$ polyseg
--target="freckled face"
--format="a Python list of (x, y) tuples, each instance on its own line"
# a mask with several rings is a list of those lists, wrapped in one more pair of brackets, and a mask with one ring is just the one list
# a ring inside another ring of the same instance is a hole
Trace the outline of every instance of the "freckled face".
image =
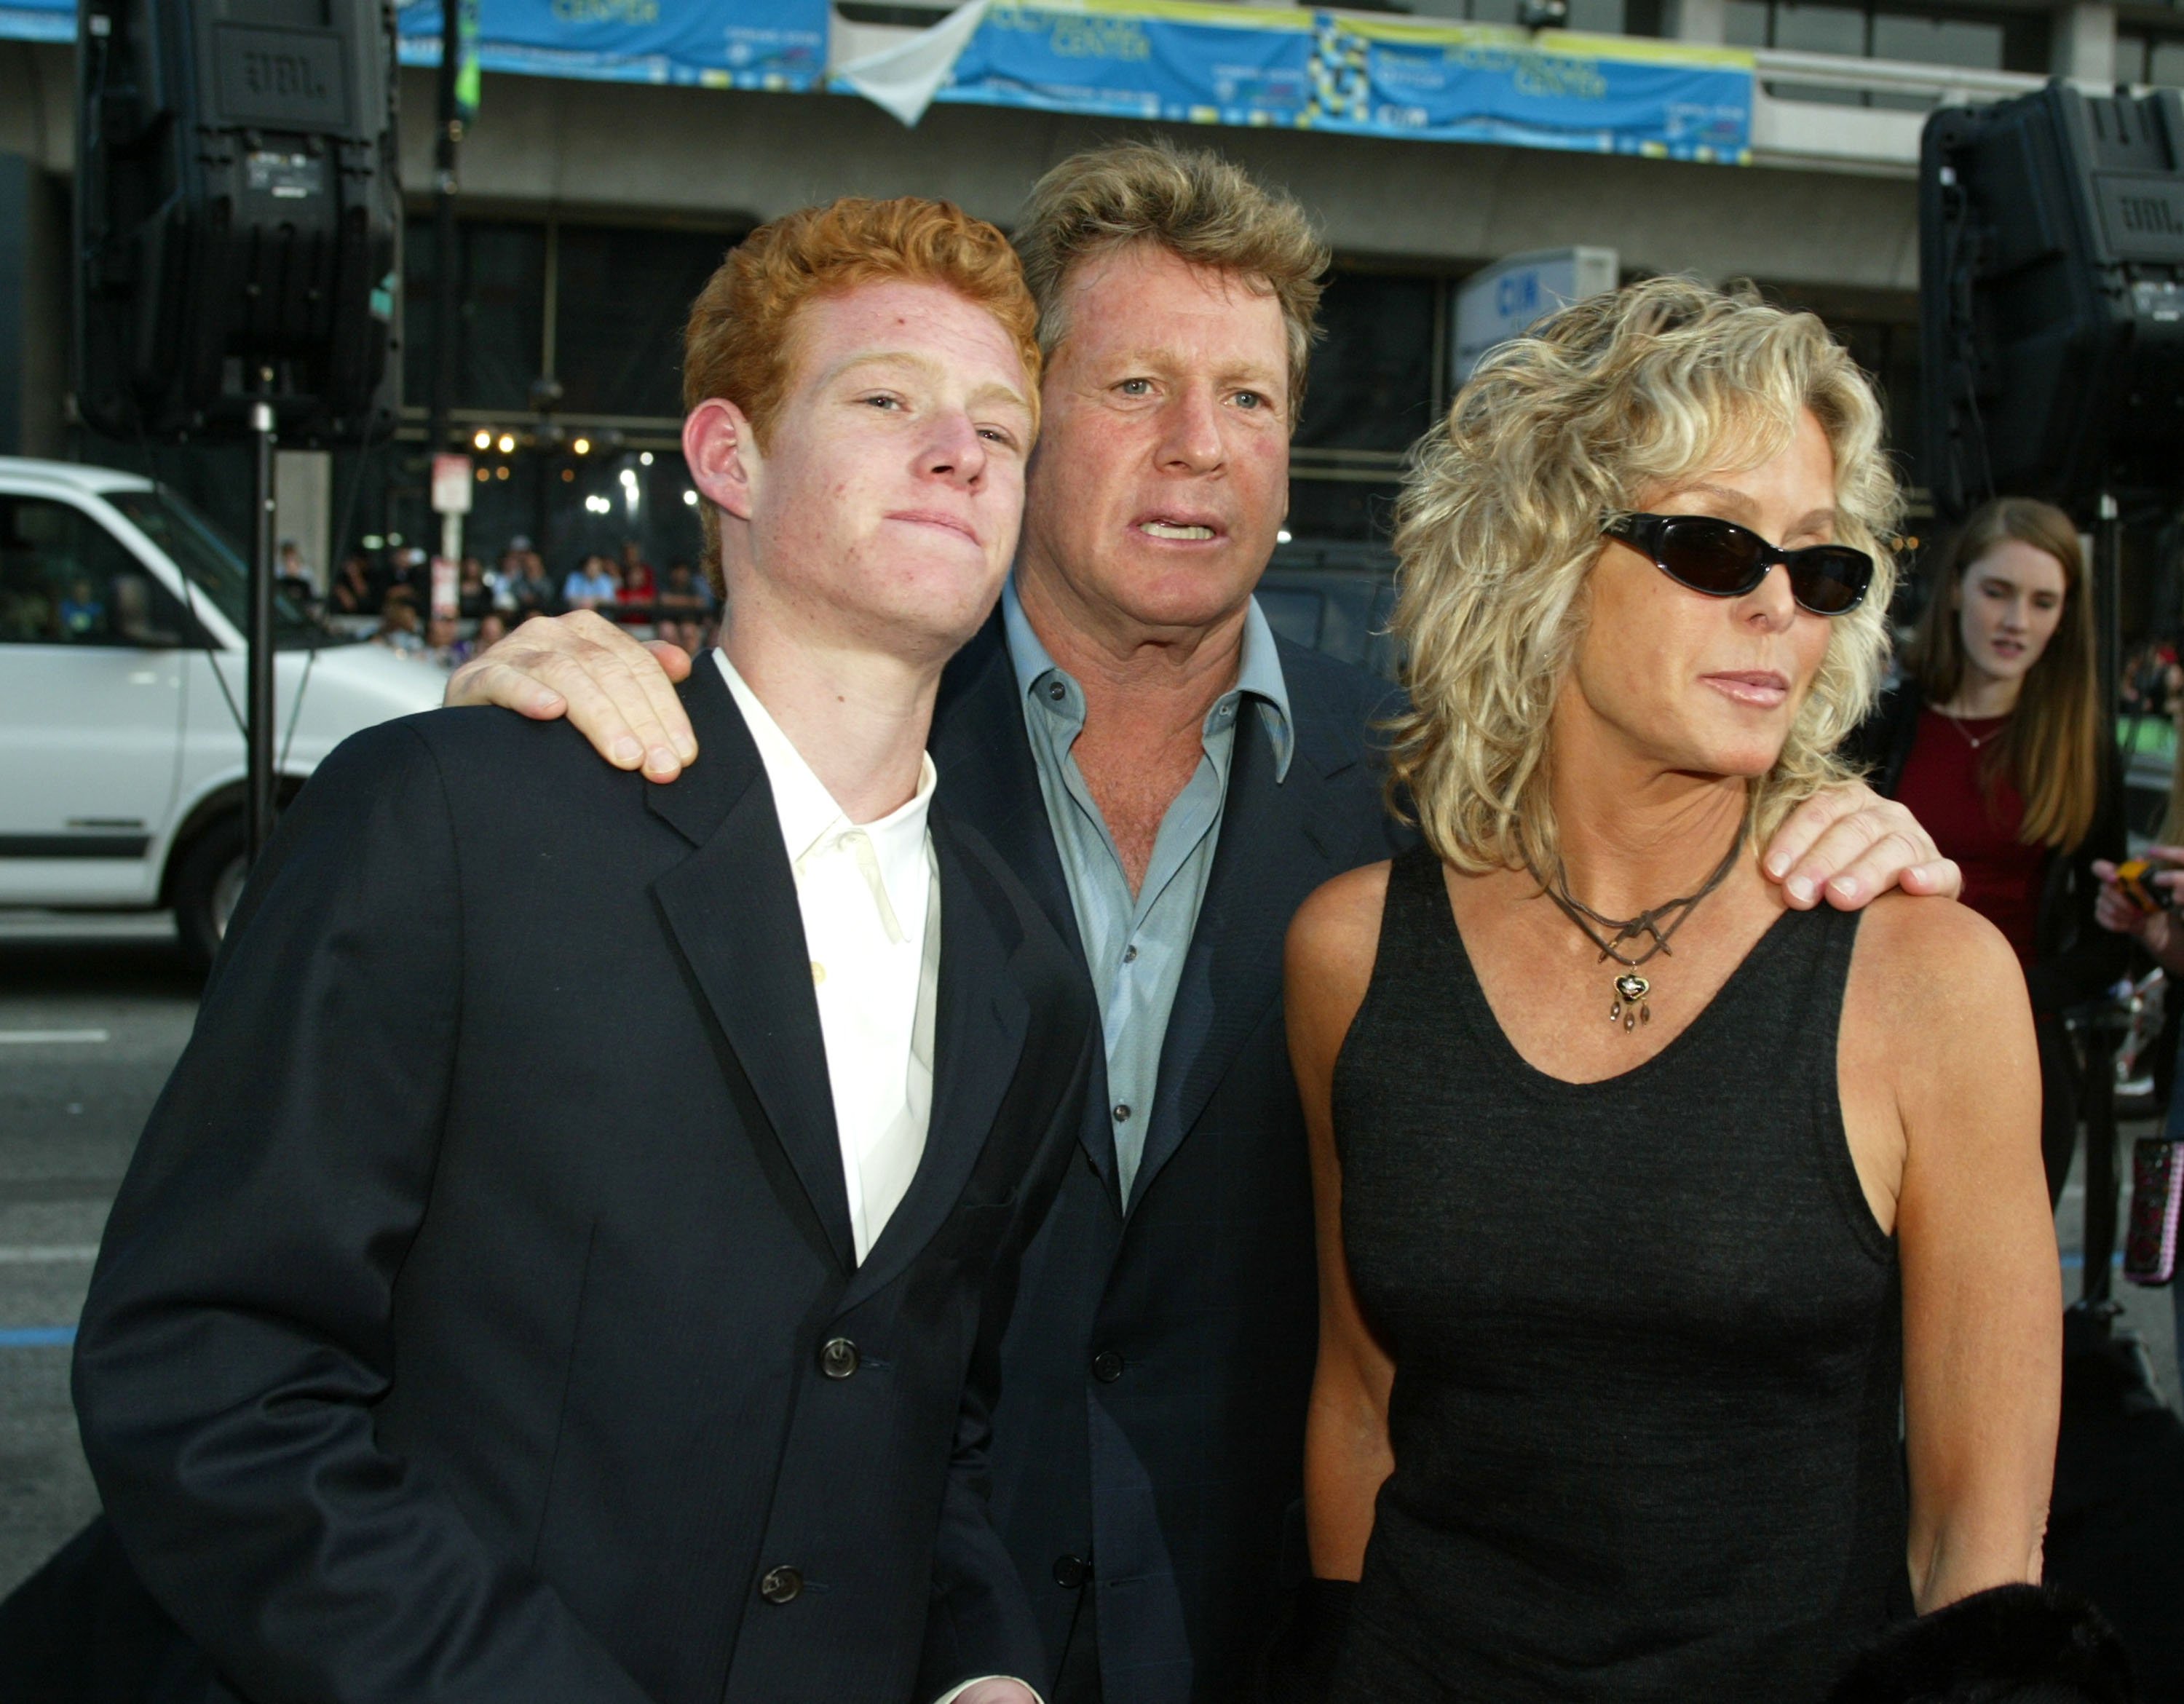
[(2038, 661), (2059, 626), (2066, 602), (2067, 578), (2062, 565), (2052, 555), (2033, 545), (2009, 538), (1992, 546), (1964, 571), (1955, 591), (1960, 635), (1968, 663), (1977, 671), (1994, 680), (2020, 682)]
[(1054, 573), (1079, 603), (1113, 621), (1146, 630), (1209, 627), (1240, 609), (1265, 569), (1287, 507), (1290, 406), (1286, 331), (1278, 301), (1235, 276), (1195, 266), (1151, 245), (1132, 245), (1083, 264), (1065, 284), (1066, 330), (1042, 383), (1042, 436), (1032, 470), (1025, 543), (1026, 571)]
[[(1603, 739), (1652, 765), (1708, 776), (1759, 776), (1774, 764), (1827, 651), (1830, 621), (1796, 604), (1784, 569), (1772, 569), (1753, 591), (1740, 598), (1715, 598), (1674, 582), (1645, 554), (1619, 540), (1607, 540), (1588, 579), (1589, 621), (1557, 710), (1558, 740), (1574, 718), (1594, 740)], [(1834, 535), (1834, 465), (1831, 450), (1818, 420), (1806, 411), (1788, 445), (1758, 467), (1713, 469), (1664, 491), (1646, 494), (1639, 507), (1648, 512), (1710, 515), (1739, 523), (1786, 549), (1832, 542)]]
[(940, 286), (889, 281), (819, 298), (802, 308), (794, 322), (794, 373), (762, 450), (746, 436), (740, 454), (749, 478), (747, 512), (750, 565), (772, 596), (822, 630), (843, 630), (878, 648), (902, 655), (947, 655), (974, 632), (991, 610), (1017, 545), (1034, 425), (1029, 380), (1011, 336), (987, 309)]

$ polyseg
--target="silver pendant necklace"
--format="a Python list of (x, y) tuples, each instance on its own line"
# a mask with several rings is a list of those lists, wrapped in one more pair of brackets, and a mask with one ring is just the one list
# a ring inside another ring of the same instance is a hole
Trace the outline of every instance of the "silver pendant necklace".
[[(1544, 881), (1527, 863), (1527, 870), (1543, 891), (1600, 951), (1602, 962), (1612, 960), (1624, 969), (1614, 977), (1608, 1019), (1630, 1034), (1641, 1023), (1650, 1023), (1651, 981), (1636, 971), (1658, 955), (1670, 955), (1669, 939), (1694, 909), (1726, 878), (1744, 848), (1745, 829), (1742, 826), (1725, 856), (1705, 883), (1693, 893), (1622, 920), (1606, 916), (1580, 901), (1569, 891), (1566, 867), (1558, 855), (1553, 882)], [(1623, 950), (1626, 944), (1635, 944), (1643, 936), (1652, 943), (1631, 956)]]
[(1996, 727), (1981, 735), (1975, 736), (1964, 727), (1963, 719), (1955, 713), (1936, 704), (1936, 710), (1955, 728), (1957, 732), (1968, 743), (1975, 753), (2003, 733), (2009, 725), (2007, 712)]

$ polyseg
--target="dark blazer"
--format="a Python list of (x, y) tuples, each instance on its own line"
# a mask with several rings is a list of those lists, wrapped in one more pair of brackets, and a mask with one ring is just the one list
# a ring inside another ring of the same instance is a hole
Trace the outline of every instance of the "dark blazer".
[[(1301, 1519), (1303, 1426), (1316, 1350), (1316, 1267), (1306, 1134), (1287, 1054), (1280, 989), (1286, 927), (1303, 898), (1335, 874), (1389, 856), (1404, 840), (1384, 808), (1368, 725), (1390, 702), (1388, 684), (1328, 657), (1279, 641), (1296, 742), (1284, 781), (1256, 716), (1240, 721), (1215, 860), (1172, 1013), (1144, 1155), (1128, 1211), (1118, 1197), (1103, 1072), (1097, 1064), (1081, 1141), (1053, 1211), (1025, 1258), (1016, 1316), (1003, 1348), (1003, 1388), (994, 1431), (994, 1516), (1032, 1592), (1051, 1662), (1060, 1662), (1088, 1575), (1095, 1581), (1099, 1662), (1106, 1704), (1167, 1704), (1239, 1698), (1279, 1612), (1281, 1592), (1304, 1572)], [(1081, 955), (1073, 909), (1045, 807), (999, 617), (949, 665), (933, 732), (941, 797), (988, 837)]]
[(979, 835), (935, 805), (943, 938), (931, 1129), (914, 1183), (865, 1263), (856, 1266), (821, 1031), (790, 869), (758, 755), (716, 668), (701, 665), (683, 693), (706, 760), (665, 788), (607, 768), (576, 733), (488, 710), (432, 713), (359, 734), (308, 786), (251, 883), (187, 1049), (148, 1125), (111, 1217), (76, 1347), (75, 1392), (86, 1451), (114, 1525), (149, 1589), (245, 1697), (534, 1704), (913, 1704), (961, 1679), (960, 1623), (1006, 1663), (1039, 1661), (1028, 1607), (985, 1512), (986, 1434), (1000, 1335), (1020, 1256), (1075, 1147), (1096, 1033), (1081, 977), (1045, 917)]
[[(2121, 755), (2112, 739), (2103, 749), (2095, 818), (2084, 842), (2066, 852), (2050, 849), (2044, 861), (2042, 896), (2036, 927), (2035, 963), (2027, 977), (2036, 1010), (2053, 1015), (2101, 994), (2130, 968), (2131, 939), (2100, 928), (2093, 914), (2101, 884), (2090, 866), (2096, 858), (2120, 861), (2128, 855), (2125, 783)], [(1880, 794), (1895, 799), (1918, 732), (1924, 700), (1914, 681), (1908, 680), (1888, 691), (1846, 743), (1845, 756), (1869, 768), (1869, 782)]]

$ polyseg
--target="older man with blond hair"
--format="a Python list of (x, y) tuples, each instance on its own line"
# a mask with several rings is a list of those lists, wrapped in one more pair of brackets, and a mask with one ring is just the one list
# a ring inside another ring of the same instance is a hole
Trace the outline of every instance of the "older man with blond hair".
[[(1305, 1573), (1301, 1515), (1304, 1419), (1315, 1354), (1317, 1304), (1306, 1133), (1284, 1044), (1280, 983), (1284, 932), (1302, 899), (1330, 876), (1386, 857), (1397, 841), (1368, 732), (1386, 685), (1277, 638), (1252, 597), (1287, 510), (1289, 463), (1328, 254), (1301, 206), (1209, 152), (1128, 142), (1071, 157), (1039, 181), (1015, 233), (1041, 314), (1043, 434), (1029, 473), (1024, 533), (1000, 611), (947, 668), (932, 729), (944, 799), (983, 830), (1071, 944), (1103, 1016), (1104, 1072), (1060, 1197), (1026, 1259), (993, 1425), (994, 1517), (1033, 1595), (1049, 1651), (1053, 1704), (1201, 1704), (1244, 1698), (1289, 1587)], [(697, 755), (669, 680), (687, 661), (572, 616), (528, 625), (451, 682), (452, 700), (500, 702), (536, 716), (571, 716), (613, 762), (664, 781)], [(1784, 827), (1769, 856), (1796, 903), (1859, 903), (1899, 877), (1921, 892), (1954, 888), (1954, 874), (1906, 815), (1858, 790), (1819, 802)]]

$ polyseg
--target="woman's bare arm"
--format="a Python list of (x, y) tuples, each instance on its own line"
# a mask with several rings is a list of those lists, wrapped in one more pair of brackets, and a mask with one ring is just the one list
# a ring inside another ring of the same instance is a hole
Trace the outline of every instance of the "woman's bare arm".
[[(1923, 1613), (1992, 1585), (2038, 1582), (2059, 1413), (2061, 1304), (2059, 1269), (2040, 1150), (2041, 1078), (2029, 1005), (2015, 956), (1993, 927), (1960, 905), (1877, 904), (1864, 927), (1847, 997), (1841, 1073), (1860, 1173), (1885, 1227), (1892, 1217), (1903, 1281), (1904, 1389), (1911, 1506), (1908, 1560), (1916, 1601)], [(1875, 1178), (1875, 1155), (1893, 1152), (1895, 1178)]]
[(1384, 863), (1337, 877), (1309, 898), (1291, 924), (1286, 944), (1284, 1001), (1291, 1058), (1306, 1115), (1314, 1189), (1320, 1300), (1318, 1357), (1306, 1427), (1306, 1503), (1312, 1572), (1320, 1579), (1354, 1580), (1360, 1577), (1378, 1490), (1393, 1467), (1385, 1419), (1395, 1364), (1362, 1319), (1351, 1289), (1340, 1233), (1340, 1170), (1332, 1130), (1331, 1089), (1335, 1061), (1372, 977), (1389, 866)]

